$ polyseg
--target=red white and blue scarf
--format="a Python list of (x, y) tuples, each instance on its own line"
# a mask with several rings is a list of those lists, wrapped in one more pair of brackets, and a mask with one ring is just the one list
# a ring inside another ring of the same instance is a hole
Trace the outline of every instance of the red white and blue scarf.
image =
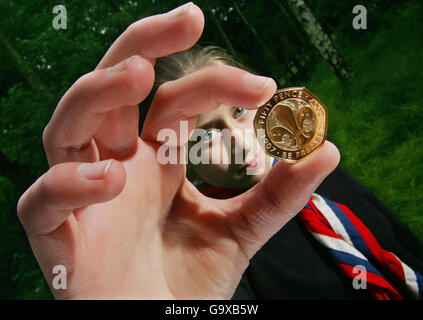
[(416, 299), (420, 299), (423, 295), (423, 277), (403, 262), (393, 253), (383, 249), (370, 231), (364, 224), (347, 206), (332, 201), (317, 194), (313, 194), (307, 205), (299, 214), (301, 220), (317, 241), (326, 247), (341, 272), (352, 279), (360, 278), (367, 283), (367, 287), (377, 300), (402, 300), (403, 297), (383, 275), (387, 273), (394, 275), (399, 281), (403, 283), (410, 294)]
[[(299, 217), (307, 229), (317, 241), (327, 248), (331, 256), (341, 272), (352, 279), (360, 280), (360, 285), (365, 286), (377, 300), (400, 300), (405, 299), (387, 279), (383, 274), (390, 274), (397, 278), (405, 287), (412, 297), (420, 300), (423, 296), (423, 277), (403, 262), (393, 253), (383, 249), (370, 231), (364, 224), (347, 206), (330, 200), (317, 194), (313, 194), (305, 207), (299, 212)], [(223, 199), (235, 196), (246, 190), (225, 189), (212, 186), (208, 186), (200, 189), (202, 193), (211, 197)], [(272, 166), (277, 162), (273, 161)]]

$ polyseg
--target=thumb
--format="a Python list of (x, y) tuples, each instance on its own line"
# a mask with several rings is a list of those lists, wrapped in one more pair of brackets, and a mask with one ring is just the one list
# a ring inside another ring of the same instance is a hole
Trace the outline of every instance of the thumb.
[(242, 195), (229, 199), (226, 203), (230, 226), (241, 246), (250, 258), (277, 232), (306, 205), (312, 194), (320, 184), (336, 167), (340, 160), (340, 154), (335, 145), (326, 141), (323, 146), (308, 158), (294, 165), (279, 161), (261, 181)]
[(64, 265), (67, 271), (72, 270), (75, 260), (76, 253), (79, 247), (82, 232), (78, 220), (75, 216), (74, 209), (111, 200), (117, 196), (124, 188), (126, 179), (126, 173), (123, 164), (115, 160), (106, 160), (101, 162), (91, 163), (61, 163), (52, 167), (44, 174), (21, 196), (17, 207), (18, 217), (25, 230), (32, 249), (54, 295), (58, 293), (51, 285), (53, 276), (52, 270), (55, 265)]
[(20, 198), (17, 206), (18, 216), (26, 232), (41, 235), (45, 235), (51, 233), (61, 225), (72, 214), (74, 209), (97, 203), (105, 202), (114, 198), (121, 192), (125, 184), (126, 178), (125, 170), (123, 166), (119, 161), (110, 159), (99, 162), (91, 163), (64, 163), (58, 164), (52, 167), (33, 184)]

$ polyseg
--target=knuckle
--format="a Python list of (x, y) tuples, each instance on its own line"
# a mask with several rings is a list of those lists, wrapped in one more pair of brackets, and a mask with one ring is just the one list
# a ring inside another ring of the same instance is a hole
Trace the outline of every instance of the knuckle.
[(227, 72), (229, 69), (227, 65), (219, 64), (217, 64), (212, 67), (214, 69), (210, 69), (214, 72), (215, 75), (222, 75), (222, 73)]
[(219, 64), (217, 64), (207, 67), (203, 70), (204, 74), (204, 76), (202, 77), (204, 81), (209, 81), (214, 79), (218, 82), (216, 83), (222, 83), (222, 80), (226, 79), (225, 78), (226, 72), (228, 71), (227, 66)]
[(50, 124), (47, 124), (44, 129), (42, 135), (42, 141), (45, 151), (49, 145), (50, 139), (50, 135), (49, 130), (50, 132), (49, 125)]
[(127, 27), (124, 32), (125, 34), (132, 35), (137, 29), (138, 24), (139, 26), (139, 21), (136, 21), (134, 22), (127, 26)]
[(68, 92), (70, 94), (74, 95), (78, 95), (85, 92), (90, 90), (91, 84), (96, 84), (96, 79), (92, 79), (95, 77), (96, 73), (99, 73), (95, 70), (81, 76), (72, 86)]
[(281, 201), (280, 197), (273, 187), (267, 182), (269, 181), (265, 181), (263, 191), (263, 198), (265, 203), (266, 203), (270, 213), (275, 211), (279, 212), (284, 209), (282, 204)]
[(166, 103), (166, 97), (167, 97), (169, 92), (168, 88), (169, 86), (169, 82), (166, 82), (159, 86), (157, 90), (156, 91), (154, 98), (154, 103), (157, 104), (162, 105), (160, 104)]
[(32, 211), (41, 204), (45, 198), (45, 191), (44, 191), (46, 187), (44, 183), (45, 177), (46, 179), (47, 174), (44, 174), (35, 181), (20, 197), (17, 204), (17, 214), (18, 218), (22, 225), (27, 225), (31, 219)]
[(122, 87), (126, 89), (130, 93), (139, 93), (143, 91), (143, 86), (141, 74), (141, 73), (136, 71), (134, 72), (129, 72), (125, 73), (121, 79), (121, 83)]
[[(145, 19), (148, 19), (144, 18), (142, 19), (134, 22), (129, 25), (122, 34), (121, 37), (124, 39), (135, 39), (139, 38), (142, 33), (141, 27), (144, 22)], [(141, 51), (143, 46), (142, 42), (138, 41), (131, 41), (130, 44), (132, 48), (133, 48), (135, 52), (140, 52), (140, 49)]]
[(130, 59), (136, 61), (136, 63), (131, 62), (130, 66), (127, 71), (123, 72), (113, 79), (114, 85), (121, 88), (122, 92), (125, 92), (125, 97), (128, 99), (127, 104), (138, 104), (151, 90), (153, 86), (154, 82), (154, 70), (151, 63), (137, 56), (132, 56), (134, 57)]
[(66, 97), (66, 104), (73, 103), (76, 98), (80, 99), (85, 98), (85, 94), (92, 92), (95, 87), (99, 83), (97, 78), (96, 80), (96, 75), (98, 74), (98, 70), (94, 70), (79, 77), (69, 89), (65, 94), (64, 98)]
[(24, 220), (25, 210), (27, 199), (27, 195), (29, 188), (27, 191), (22, 194), (18, 201), (17, 206), (17, 215), (19, 219), (19, 220), (22, 224)]
[(38, 193), (39, 191), (39, 198), (44, 200), (48, 202), (53, 200), (57, 198), (57, 193), (59, 184), (56, 183), (57, 179), (60, 177), (57, 169), (59, 165), (55, 165), (48, 170), (47, 173), (40, 177), (39, 188)]

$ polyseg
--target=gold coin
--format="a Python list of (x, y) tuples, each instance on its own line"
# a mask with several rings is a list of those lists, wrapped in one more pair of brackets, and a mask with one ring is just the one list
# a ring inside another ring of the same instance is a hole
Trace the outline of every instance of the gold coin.
[(305, 88), (301, 87), (291, 87), (289, 88), (279, 89), (270, 100), (259, 108), (254, 119), (254, 124), (256, 135), (262, 147), (268, 155), (290, 163), (295, 163), (302, 160), (307, 157), (323, 145), (326, 138), (328, 117), (326, 108), (312, 93)]

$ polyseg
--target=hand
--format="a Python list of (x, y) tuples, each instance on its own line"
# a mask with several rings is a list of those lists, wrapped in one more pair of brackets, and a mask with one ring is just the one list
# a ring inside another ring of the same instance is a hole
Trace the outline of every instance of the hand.
[[(200, 37), (204, 24), (203, 14), (197, 6), (190, 4), (171, 13), (149, 17), (134, 23), (115, 41), (95, 70), (78, 79), (62, 98), (44, 132), (43, 141), (50, 168), (22, 196), (18, 204), (18, 215), (25, 229), (31, 246), (55, 297), (67, 299), (224, 299), (231, 298), (249, 261), (258, 249), (305, 205), (313, 191), (336, 166), (339, 160), (339, 153), (333, 144), (326, 142), (322, 148), (305, 161), (291, 166), (280, 161), (262, 181), (242, 195), (225, 201), (206, 198), (185, 178), (186, 169), (184, 164), (160, 165), (155, 154), (162, 143), (157, 140), (157, 134), (161, 128), (177, 129), (179, 120), (188, 120), (190, 129), (195, 127), (197, 115), (214, 109), (221, 104), (254, 108), (270, 98), (277, 88), (273, 79), (263, 89), (263, 78), (229, 66), (216, 66), (203, 69), (159, 87), (139, 138), (138, 133), (138, 104), (150, 93), (153, 83), (155, 58), (190, 48)], [(53, 288), (52, 283), (54, 265), (64, 265), (67, 270), (67, 290)]]

